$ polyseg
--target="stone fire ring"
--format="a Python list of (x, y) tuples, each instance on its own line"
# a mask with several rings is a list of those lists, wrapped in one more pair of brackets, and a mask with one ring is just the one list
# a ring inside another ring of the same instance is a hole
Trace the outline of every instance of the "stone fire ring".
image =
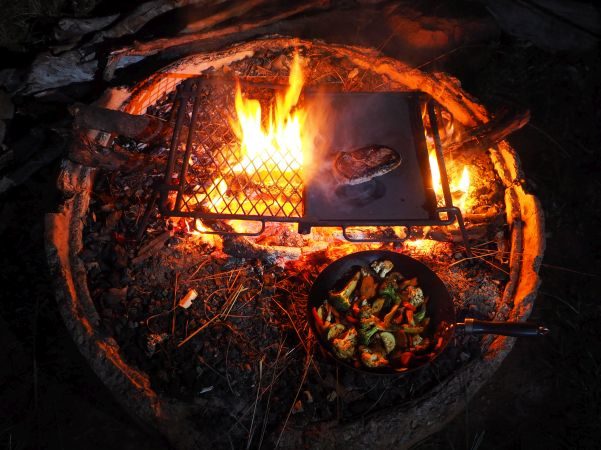
[[(144, 425), (161, 433), (178, 449), (202, 448), (207, 436), (199, 416), (210, 413), (197, 403), (187, 403), (163, 396), (152, 389), (148, 375), (127, 363), (115, 339), (102, 330), (100, 318), (90, 295), (85, 267), (79, 255), (83, 249), (82, 234), (96, 170), (64, 160), (58, 182), (65, 199), (58, 212), (46, 216), (46, 248), (49, 264), (55, 280), (57, 302), (64, 321), (79, 349), (98, 376), (127, 410)], [(283, 37), (271, 37), (240, 44), (218, 52), (192, 55), (173, 63), (141, 83), (134, 90), (115, 89), (107, 91), (97, 104), (141, 115), (161, 95), (172, 90), (185, 78), (199, 74), (212, 67), (216, 69), (266, 49), (282, 49), (296, 47), (329, 52), (352, 61), (357, 67), (371, 70), (387, 77), (401, 90), (418, 89), (428, 93), (444, 106), (464, 125), (473, 126), (488, 120), (487, 111), (462, 90), (458, 81), (444, 74), (422, 72), (390, 58), (380, 56), (372, 50)], [(285, 430), (281, 446), (287, 448), (311, 447), (331, 448), (343, 445), (347, 448), (373, 447), (375, 441), (382, 447), (407, 447), (437, 431), (464, 408), (465, 404), (494, 373), (513, 347), (516, 339), (501, 336), (484, 338), (482, 357), (463, 366), (423, 397), (389, 410), (374, 413), (360, 423), (318, 423), (305, 430)], [(503, 142), (489, 151), (496, 170), (504, 185), (507, 219), (511, 232), (510, 279), (503, 294), (503, 300), (509, 320), (524, 320), (529, 317), (540, 281), (537, 274), (545, 247), (543, 215), (538, 200), (524, 191), (519, 159), (509, 144)], [(109, 137), (95, 133), (94, 138), (101, 143)]]

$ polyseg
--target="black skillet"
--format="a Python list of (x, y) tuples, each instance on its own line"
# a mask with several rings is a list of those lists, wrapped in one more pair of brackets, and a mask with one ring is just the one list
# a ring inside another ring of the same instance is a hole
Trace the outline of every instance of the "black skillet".
[(393, 271), (399, 272), (407, 279), (417, 277), (418, 284), (429, 299), (427, 306), (427, 316), (431, 318), (425, 335), (441, 337), (442, 341), (430, 358), (426, 358), (423, 363), (412, 366), (409, 370), (424, 366), (442, 353), (454, 335), (456, 330), (465, 334), (491, 334), (520, 337), (525, 336), (543, 336), (549, 331), (545, 328), (528, 322), (496, 322), (467, 319), (462, 323), (457, 323), (452, 299), (444, 284), (437, 275), (424, 264), (406, 255), (384, 250), (376, 250), (353, 253), (339, 259), (327, 266), (319, 275), (312, 286), (308, 300), (308, 320), (313, 333), (322, 347), (337, 361), (352, 368), (361, 370), (368, 373), (399, 374), (399, 371), (391, 367), (374, 369), (354, 366), (348, 362), (335, 357), (325, 337), (318, 331), (312, 309), (319, 307), (328, 296), (328, 292), (348, 280), (357, 268), (367, 266), (377, 260), (390, 260), (394, 266)]

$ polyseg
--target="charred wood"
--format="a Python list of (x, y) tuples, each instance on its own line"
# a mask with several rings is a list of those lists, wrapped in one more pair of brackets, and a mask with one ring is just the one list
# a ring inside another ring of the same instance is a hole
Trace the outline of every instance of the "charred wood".
[(111, 150), (88, 143), (81, 139), (75, 139), (73, 144), (69, 150), (68, 156), (71, 161), (90, 167), (112, 171), (121, 171), (128, 173), (140, 170), (146, 171), (161, 166), (161, 161), (157, 158), (143, 154), (137, 154), (121, 151), (119, 151), (115, 148)]
[(168, 136), (173, 133), (173, 127), (167, 122), (154, 116), (146, 115), (135, 115), (116, 110), (104, 108), (92, 105), (76, 104), (68, 108), (74, 119), (74, 127), (81, 129), (88, 129), (102, 131), (133, 139), (142, 142), (151, 142), (155, 141), (161, 137)]
[(483, 125), (474, 128), (467, 131), (467, 136), (461, 141), (450, 144), (445, 150), (447, 152), (455, 152), (467, 153), (473, 151), (480, 152), (489, 148), (500, 142), (512, 133), (524, 127), (530, 121), (530, 111), (526, 110), (522, 110), (514, 113), (507, 113), (495, 118)]
[(156, 254), (162, 249), (168, 240), (172, 237), (173, 233), (170, 231), (164, 231), (159, 235), (152, 239), (150, 241), (140, 248), (136, 257), (132, 259), (132, 264), (137, 265)]

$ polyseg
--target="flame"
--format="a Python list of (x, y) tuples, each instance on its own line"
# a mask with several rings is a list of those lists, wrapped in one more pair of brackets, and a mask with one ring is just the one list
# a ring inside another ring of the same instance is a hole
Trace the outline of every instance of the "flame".
[[(264, 115), (260, 101), (243, 95), (240, 83), (236, 83), (235, 102), (235, 117), (229, 120), (230, 126), (238, 141), (235, 149), (225, 151), (222, 161), (216, 161), (221, 173), (213, 178), (203, 189), (198, 189), (194, 200), (186, 202), (190, 206), (199, 203), (210, 212), (219, 214), (297, 217), (302, 216), (303, 166), (303, 130), (307, 113), (297, 106), (304, 83), (304, 79), (299, 54), (294, 54), (289, 77), (289, 84), (285, 92), (276, 92), (273, 106), (270, 106), (268, 114)], [(232, 224), (237, 232), (252, 232), (244, 222)], [(256, 224), (251, 224), (252, 229), (256, 229)]]
[(301, 131), (306, 118), (306, 113), (300, 109), (292, 111), (298, 102), (304, 81), (299, 55), (295, 53), (289, 77), (289, 86), (284, 94), (276, 93), (275, 108), (270, 110), (268, 124), (264, 126), (260, 101), (253, 99), (243, 98), (239, 82), (236, 87), (235, 106), (238, 121), (231, 120), (231, 127), (240, 141), (241, 160), (233, 169), (237, 172), (245, 172), (252, 175), (256, 172), (257, 168), (263, 167), (267, 170), (277, 169), (280, 173), (301, 170), (303, 162), (303, 148)]
[[(446, 163), (449, 182), (449, 185), (453, 200), (453, 204), (459, 208), (462, 212), (466, 212), (468, 203), (470, 183), (470, 173), (468, 165), (464, 165), (460, 176), (458, 176), (458, 171), (452, 161)], [(444, 198), (440, 173), (435, 153), (432, 149), (429, 153), (429, 161), (431, 170), (432, 184), (437, 200), (438, 204), (444, 204)]]

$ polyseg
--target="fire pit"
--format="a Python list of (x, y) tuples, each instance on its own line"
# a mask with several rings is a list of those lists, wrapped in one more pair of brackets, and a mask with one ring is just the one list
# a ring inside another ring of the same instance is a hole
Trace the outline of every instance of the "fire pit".
[[(197, 143), (187, 144), (177, 136), (189, 136), (195, 122), (182, 123), (171, 144), (165, 138), (147, 145), (102, 133), (88, 134), (92, 147), (111, 146), (112, 150), (98, 155), (127, 154), (128, 164), (141, 161), (136, 170), (100, 171), (66, 161), (59, 182), (68, 198), (62, 212), (48, 217), (48, 255), (57, 278), (59, 304), (66, 323), (94, 370), (132, 413), (168, 437), (177, 448), (213, 445), (298, 447), (302, 445), (366, 447), (377, 435), (380, 446), (409, 445), (443, 426), (494, 372), (514, 344), (513, 338), (461, 338), (432, 369), (399, 379), (360, 374), (329, 364), (316, 350), (304, 313), (310, 283), (326, 263), (351, 252), (385, 246), (423, 261), (442, 278), (453, 297), (458, 316), (521, 321), (529, 316), (538, 282), (537, 272), (544, 247), (541, 213), (536, 199), (522, 191), (519, 163), (505, 140), (489, 148), (457, 144), (462, 134), (490, 120), (485, 110), (461, 90), (456, 80), (441, 74), (425, 74), (365, 49), (275, 37), (243, 44), (217, 53), (190, 56), (162, 70), (130, 91), (111, 91), (99, 104), (133, 114), (150, 114), (177, 125), (174, 115), (186, 108), (173, 108), (177, 86), (189, 87), (198, 76), (236, 76), (275, 85), (286, 79), (296, 52), (307, 62), (303, 70), (306, 88), (327, 85), (337, 93), (380, 93), (420, 91), (441, 107), (416, 111), (424, 126), (421, 163), (425, 191), (430, 190), (436, 221), (410, 221), (405, 213), (386, 222), (363, 215), (333, 220), (318, 202), (313, 214), (305, 177), (289, 178), (285, 184), (293, 190), (266, 221), (264, 211), (280, 198), (281, 192), (253, 205), (255, 212), (232, 206), (235, 193), (231, 185), (244, 166), (237, 168), (228, 155), (221, 157), (225, 171), (202, 178), (204, 163)], [(196, 114), (218, 114), (221, 127), (198, 130), (220, 150), (239, 140), (225, 106), (221, 109), (196, 108)], [(214, 190), (230, 202), (228, 212), (207, 201)], [(147, 207), (147, 225), (143, 224), (145, 207), (153, 198), (168, 218)], [(223, 99), (235, 97), (236, 88), (222, 82)], [(141, 226), (146, 231), (140, 244), (127, 236)], [(377, 242), (349, 244), (344, 237)], [(349, 148), (372, 144), (399, 146), (370, 140)], [(346, 231), (319, 225), (355, 226)], [(381, 176), (397, 183), (394, 170)], [(473, 255), (468, 256), (463, 236), (471, 244)], [(454, 219), (465, 216), (465, 231)], [(219, 187), (228, 176), (228, 188)], [(248, 221), (260, 221), (254, 230)]]

